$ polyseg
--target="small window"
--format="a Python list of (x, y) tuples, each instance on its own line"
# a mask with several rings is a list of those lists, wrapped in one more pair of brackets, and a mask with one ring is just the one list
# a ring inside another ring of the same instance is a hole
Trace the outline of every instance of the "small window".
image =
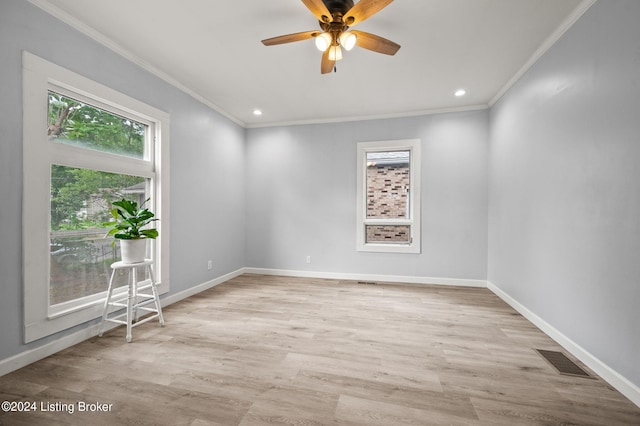
[(357, 250), (362, 251), (413, 253), (420, 253), (419, 168), (419, 150), (420, 144), (418, 140), (402, 140), (385, 142), (364, 142), (358, 144)]

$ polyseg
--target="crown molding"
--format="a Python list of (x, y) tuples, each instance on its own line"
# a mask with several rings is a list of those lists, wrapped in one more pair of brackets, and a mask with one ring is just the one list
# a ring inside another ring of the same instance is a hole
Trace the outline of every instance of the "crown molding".
[(501, 99), (509, 89), (517, 83), (529, 69), (533, 67), (536, 62), (578, 21), (581, 16), (595, 4), (599, 0), (583, 0), (549, 37), (547, 37), (529, 59), (496, 94), (489, 102), (488, 106), (491, 107)]
[(194, 91), (173, 77), (157, 68), (109, 38), (92, 27), (72, 16), (45, 0), (27, 0), (31, 3), (57, 19), (63, 22), (126, 59), (178, 89), (222, 115), (228, 119), (246, 129), (246, 123), (233, 116), (214, 103)]
[(490, 100), (488, 104), (473, 105), (460, 107), (411, 111), (399, 113), (365, 116), (354, 116), (319, 119), (299, 120), (252, 124), (246, 123), (232, 115), (210, 100), (202, 96), (178, 80), (157, 68), (93, 28), (45, 0), (27, 0), (31, 3), (56, 18), (135, 64), (197, 100), (243, 128), (259, 128), (349, 122), (398, 118), (489, 109), (503, 97), (523, 76), (575, 23), (598, 0), (583, 0), (550, 36), (546, 38), (529, 59)]
[(473, 105), (457, 107), (410, 111), (398, 113), (362, 116), (353, 116), (317, 119), (290, 121), (263, 123), (247, 124), (245, 128), (259, 128), (278, 127), (304, 125), (317, 124), (323, 124), (349, 122), (389, 119), (422, 116), (449, 113), (475, 111), (488, 109), (490, 106), (486, 104)]

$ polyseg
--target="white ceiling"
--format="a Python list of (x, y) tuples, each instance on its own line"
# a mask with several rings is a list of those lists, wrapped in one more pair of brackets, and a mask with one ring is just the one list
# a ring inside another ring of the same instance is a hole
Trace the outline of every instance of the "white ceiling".
[[(355, 28), (382, 36), (400, 44), (403, 48), (394, 56), (387, 56), (356, 47), (337, 63), (337, 73), (320, 75), (320, 54), (312, 40), (267, 47), (259, 41), (273, 36), (318, 29), (318, 22), (300, 0), (108, 0), (30, 0), (39, 6), (196, 97), (245, 127), (401, 116), (441, 111), (483, 108), (491, 104), (545, 51), (556, 41), (595, 0), (397, 0)], [(468, 94), (460, 99), (452, 96), (457, 88), (465, 88)], [(251, 112), (258, 107), (265, 113), (258, 118)]]

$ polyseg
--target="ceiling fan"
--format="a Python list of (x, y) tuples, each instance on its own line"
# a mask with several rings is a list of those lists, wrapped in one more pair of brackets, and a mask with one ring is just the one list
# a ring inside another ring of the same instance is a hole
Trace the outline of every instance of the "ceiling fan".
[(325, 74), (335, 70), (335, 61), (342, 59), (342, 49), (349, 51), (356, 45), (372, 51), (389, 55), (393, 55), (399, 50), (401, 46), (385, 38), (370, 33), (349, 29), (352, 27), (371, 17), (392, 2), (394, 0), (360, 0), (354, 5), (354, 0), (301, 0), (319, 21), (321, 31), (316, 30), (290, 34), (262, 40), (263, 45), (269, 46), (305, 40), (315, 38), (316, 47), (323, 52), (321, 64), (321, 73)]

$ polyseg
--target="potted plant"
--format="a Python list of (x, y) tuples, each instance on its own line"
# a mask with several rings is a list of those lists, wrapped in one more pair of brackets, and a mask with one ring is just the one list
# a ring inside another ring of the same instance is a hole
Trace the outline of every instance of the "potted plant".
[(157, 230), (153, 228), (141, 229), (152, 222), (158, 220), (154, 218), (154, 214), (143, 206), (149, 201), (149, 198), (139, 205), (137, 202), (124, 199), (112, 202), (114, 208), (110, 211), (115, 221), (105, 222), (103, 225), (111, 228), (104, 237), (112, 236), (121, 241), (122, 262), (127, 263), (138, 263), (144, 261), (146, 252), (146, 239), (155, 239), (159, 234)]

